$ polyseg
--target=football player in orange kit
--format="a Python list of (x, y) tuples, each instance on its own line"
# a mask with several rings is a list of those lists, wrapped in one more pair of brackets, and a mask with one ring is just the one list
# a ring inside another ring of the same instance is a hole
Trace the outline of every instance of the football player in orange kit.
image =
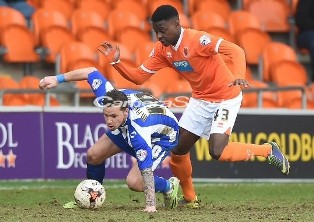
[[(167, 67), (172, 67), (190, 83), (193, 91), (189, 102), (179, 122), (180, 128), (179, 146), (172, 150), (170, 165), (173, 173), (180, 181), (183, 193), (183, 199), (178, 203), (191, 208), (195, 208), (199, 206), (192, 182), (192, 168), (190, 158), (190, 149), (201, 136), (209, 141), (210, 155), (215, 159), (221, 161), (245, 161), (255, 156), (261, 156), (267, 158), (268, 162), (278, 168), (285, 175), (289, 174), (290, 164), (275, 142), (271, 142), (260, 145), (233, 142), (229, 142), (229, 138), (241, 105), (242, 97), (241, 87), (250, 87), (249, 83), (245, 80), (246, 64), (244, 50), (237, 45), (221, 38), (202, 31), (187, 29), (181, 27), (177, 10), (171, 5), (162, 5), (155, 10), (151, 18), (154, 30), (158, 39), (151, 54), (139, 68), (131, 68), (124, 65), (120, 60), (120, 54), (119, 47), (108, 42), (104, 42), (99, 49), (106, 56), (110, 63), (123, 77), (138, 85), (143, 83), (160, 69)], [(223, 61), (222, 56), (228, 57), (230, 64)]]

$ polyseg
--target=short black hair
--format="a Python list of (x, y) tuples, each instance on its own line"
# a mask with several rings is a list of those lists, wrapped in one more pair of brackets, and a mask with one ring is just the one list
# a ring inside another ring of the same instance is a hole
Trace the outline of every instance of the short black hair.
[(101, 105), (104, 107), (119, 106), (121, 110), (126, 110), (124, 109), (128, 108), (128, 98), (126, 94), (121, 91), (117, 90), (118, 89), (114, 89), (112, 90), (107, 92), (103, 99), (102, 98)]
[(179, 17), (177, 9), (171, 5), (160, 5), (153, 13), (151, 19), (152, 22), (157, 22), (165, 20), (168, 20), (175, 17)]

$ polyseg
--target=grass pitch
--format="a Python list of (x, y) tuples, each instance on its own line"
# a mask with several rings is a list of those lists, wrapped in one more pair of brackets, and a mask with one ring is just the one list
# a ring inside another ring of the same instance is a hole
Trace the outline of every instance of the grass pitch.
[(122, 221), (131, 222), (136, 221), (147, 222), (158, 222), (191, 221), (195, 222), (202, 221), (283, 221), (314, 221), (314, 183), (196, 183), (196, 190), (201, 201), (201, 209), (182, 209), (168, 210), (162, 209), (163, 198), (161, 194), (157, 194), (158, 208), (158, 213), (149, 214), (141, 211), (144, 207), (144, 194), (130, 191), (124, 184), (124, 182), (106, 182), (105, 185), (107, 194), (107, 198), (103, 207), (97, 210), (71, 209), (63, 209), (61, 205), (73, 199), (74, 190), (79, 181), (65, 181), (57, 180), (55, 181), (34, 181), (30, 182), (20, 181), (0, 181), (0, 221), (5, 221), (12, 222), (19, 221), (24, 222), (28, 221), (35, 222), (60, 221), (91, 222), (97, 221), (108, 222), (118, 222)]

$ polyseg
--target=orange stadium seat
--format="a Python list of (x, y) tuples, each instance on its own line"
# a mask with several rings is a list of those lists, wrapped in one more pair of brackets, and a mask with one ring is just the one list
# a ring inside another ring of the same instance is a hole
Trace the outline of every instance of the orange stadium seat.
[(42, 8), (36, 10), (32, 16), (33, 31), (37, 45), (39, 45), (42, 43), (40, 39), (42, 34), (49, 29), (57, 26), (58, 27), (62, 27), (66, 29), (69, 29), (68, 22), (65, 16), (61, 13), (59, 11)]
[(110, 8), (110, 4), (103, 0), (79, 0), (77, 5), (79, 9), (82, 9), (95, 12), (102, 16), (103, 20), (107, 20), (108, 17), (111, 9)]
[(240, 11), (235, 11), (231, 12), (229, 17), (228, 20), (228, 25), (230, 33), (231, 33), (234, 35), (235, 35), (240, 32), (241, 32), (246, 29), (249, 28), (261, 29), (260, 23), (257, 17), (253, 14), (249, 12), (238, 10)]
[(148, 16), (149, 13), (147, 9), (146, 5), (142, 4), (140, 1), (132, 0), (118, 0), (120, 1), (116, 1), (116, 3), (114, 7), (114, 9), (116, 9), (124, 11), (130, 10), (139, 17), (140, 20), (146, 20)]
[(240, 47), (241, 46), (244, 50), (246, 55), (246, 60), (248, 64), (252, 64), (257, 65), (264, 49), (266, 45), (272, 41), (270, 36), (268, 33), (256, 28), (248, 28), (236, 34), (236, 41)]
[[(26, 105), (26, 101), (24, 95), (20, 94), (15, 94), (5, 93), (2, 99), (2, 105), (5, 106), (24, 106)], [(8, 75), (0, 75), (0, 90), (11, 89), (18, 89), (20, 88), (18, 83), (12, 78)]]
[(18, 25), (26, 27), (26, 20), (21, 12), (19, 12), (19, 11), (9, 7), (0, 7), (0, 46), (1, 44), (1, 34), (6, 27), (10, 25)]
[(272, 41), (266, 45), (263, 51), (261, 59), (259, 65), (260, 70), (261, 68), (260, 74), (263, 80), (266, 81), (273, 81), (271, 78), (271, 70), (274, 65), (275, 64), (279, 62), (284, 60), (293, 61), (297, 61), (297, 56), (295, 50), (290, 46), (286, 44), (279, 42)]
[[(267, 91), (266, 91), (262, 93), (262, 108), (278, 108), (280, 103), (280, 100), (277, 92)], [(245, 90), (244, 90), (242, 103), (242, 107), (247, 108), (257, 108), (259, 104), (258, 103), (258, 93), (256, 92), (245, 92)], [(267, 83), (260, 81), (252, 79), (250, 79), (249, 82), (251, 84), (252, 88), (257, 88), (255, 89), (262, 88), (267, 88), (269, 87)]]
[(70, 20), (71, 15), (75, 7), (74, 2), (67, 0), (42, 0), (41, 4), (41, 8), (42, 8), (59, 11), (61, 13), (65, 16), (67, 20)]
[(85, 67), (88, 66), (92, 66), (97, 67), (98, 63), (96, 59), (96, 53), (88, 46), (83, 43), (74, 41), (63, 45), (60, 51), (60, 61), (57, 61), (56, 66), (56, 71), (59, 73), (63, 73), (72, 70)]
[(245, 10), (246, 10), (255, 15), (259, 20), (264, 31), (271, 32), (288, 32), (290, 28), (289, 25), (288, 21), (289, 13), (289, 8), (286, 1), (280, 0), (249, 0), (245, 5)]
[(103, 18), (97, 13), (93, 11), (89, 11), (84, 9), (77, 9), (73, 11), (71, 18), (71, 27), (73, 35), (78, 39), (81, 33), (85, 31), (83, 30), (90, 27), (97, 27), (98, 29), (102, 29), (106, 32), (105, 26), (105, 22)]
[(96, 52), (102, 42), (107, 41), (112, 42), (113, 40), (109, 34), (108, 33), (108, 32), (101, 28), (93, 27), (88, 27), (90, 28), (85, 28), (78, 36), (78, 40), (89, 46), (92, 50)]
[(24, 63), (39, 62), (41, 57), (36, 53), (35, 48), (35, 40), (33, 35), (30, 30), (26, 27), (18, 25), (11, 25), (5, 29), (2, 34), (2, 44), (6, 51), (3, 56), (4, 61), (11, 63)]
[[(30, 93), (28, 94), (24, 94), (26, 101), (27, 105), (44, 106), (45, 104), (45, 95), (42, 93)], [(40, 80), (38, 77), (32, 76), (24, 76), (20, 81), (19, 83), (20, 89), (38, 89), (38, 84)], [(50, 96), (50, 106), (58, 106), (60, 105), (58, 101), (54, 96)]]
[(139, 43), (142, 43), (150, 40), (151, 38), (149, 33), (144, 31), (137, 28), (131, 27), (126, 27), (117, 37), (117, 41), (118, 41), (124, 45), (129, 49), (131, 53), (134, 53), (136, 49), (139, 45)]
[(207, 30), (208, 28), (217, 27), (225, 29), (226, 27), (226, 22), (223, 17), (219, 14), (215, 12), (209, 12), (201, 10), (196, 12), (191, 15), (191, 20), (192, 26), (194, 29), (201, 30)]
[(282, 61), (277, 63), (272, 67), (271, 74), (271, 78), (274, 82), (276, 84), (279, 86), (293, 86), (291, 85), (298, 86), (304, 86), (306, 85), (308, 81), (308, 77), (307, 72), (303, 65), (298, 62), (294, 61)]
[(219, 14), (223, 17), (226, 22), (232, 10), (230, 3), (228, 1), (220, 0), (203, 0), (201, 1), (195, 1), (195, 7), (193, 13), (191, 14), (192, 16), (194, 12), (200, 11), (200, 10), (208, 12), (214, 11), (214, 12)]
[(149, 30), (147, 24), (147, 22), (138, 18), (133, 12), (129, 11), (125, 11), (117, 10), (118, 9), (111, 11), (108, 18), (108, 30), (109, 34), (113, 39), (117, 39), (117, 37), (120, 33), (122, 31), (127, 27), (133, 27), (137, 28), (141, 30), (147, 31)]

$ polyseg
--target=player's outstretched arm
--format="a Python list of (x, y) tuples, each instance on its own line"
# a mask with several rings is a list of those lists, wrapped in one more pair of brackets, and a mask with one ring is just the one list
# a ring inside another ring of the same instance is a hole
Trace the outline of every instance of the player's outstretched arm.
[(71, 71), (61, 74), (54, 76), (47, 76), (40, 80), (39, 84), (39, 88), (43, 90), (49, 89), (57, 87), (57, 85), (64, 82), (75, 81), (87, 80), (88, 78), (89, 73), (90, 73), (97, 70), (96, 68), (92, 67), (87, 67), (89, 68), (84, 68)]

